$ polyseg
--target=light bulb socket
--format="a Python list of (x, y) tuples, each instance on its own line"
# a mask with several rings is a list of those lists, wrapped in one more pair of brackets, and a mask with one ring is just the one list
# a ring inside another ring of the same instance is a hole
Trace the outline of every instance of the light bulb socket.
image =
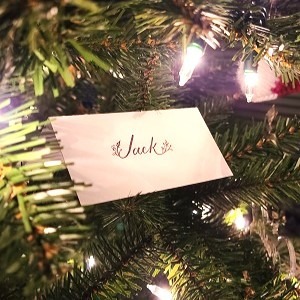
[(257, 64), (254, 64), (254, 59), (256, 55), (256, 52), (253, 52), (245, 59), (244, 64), (244, 72), (247, 73), (257, 73), (257, 68), (258, 68)]
[(187, 48), (188, 49), (198, 49), (200, 51), (204, 52), (204, 48), (203, 43), (201, 43), (197, 41), (198, 42), (193, 42), (188, 45)]

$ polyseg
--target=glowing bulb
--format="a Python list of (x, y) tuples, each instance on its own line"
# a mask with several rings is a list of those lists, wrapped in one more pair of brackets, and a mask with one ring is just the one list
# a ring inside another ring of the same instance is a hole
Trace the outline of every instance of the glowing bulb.
[(90, 256), (87, 260), (87, 266), (88, 270), (92, 270), (90, 269), (96, 265), (96, 263), (95, 258), (92, 256)]
[(245, 86), (245, 93), (247, 101), (247, 102), (251, 102), (254, 95), (254, 91), (256, 84), (257, 86), (258, 78), (258, 74), (256, 71), (250, 70), (245, 70), (244, 74)]
[(186, 54), (184, 58), (183, 64), (179, 73), (180, 78), (179, 83), (180, 86), (184, 86), (189, 79), (190, 79), (195, 68), (199, 62), (204, 53), (202, 47), (196, 43), (192, 43), (187, 47)]
[(234, 225), (237, 230), (241, 230), (242, 231), (246, 229), (250, 225), (250, 221), (246, 214), (247, 214), (247, 210), (244, 208), (237, 208), (229, 211), (225, 216), (225, 223), (227, 223), (229, 225)]
[(192, 213), (193, 214), (198, 214), (198, 211), (197, 210), (193, 210)]
[(247, 222), (243, 215), (239, 215), (239, 217), (238, 215), (234, 222), (235, 226), (238, 230), (244, 230), (247, 226)]
[(171, 292), (167, 290), (162, 288), (155, 285), (149, 285), (148, 283), (147, 287), (152, 293), (154, 295), (158, 297), (159, 299), (164, 300), (172, 300), (172, 296)]
[(253, 52), (249, 54), (245, 60), (244, 65), (244, 77), (245, 93), (247, 101), (247, 102), (251, 102), (254, 95), (254, 91), (256, 84), (257, 86), (258, 79), (258, 75), (257, 71), (258, 67), (256, 63), (255, 65), (255, 60), (256, 54), (257, 53)]

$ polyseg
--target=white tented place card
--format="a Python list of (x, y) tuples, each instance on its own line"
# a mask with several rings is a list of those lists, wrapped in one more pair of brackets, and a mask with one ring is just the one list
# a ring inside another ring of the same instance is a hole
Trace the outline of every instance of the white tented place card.
[(77, 194), (82, 205), (90, 205), (134, 196), (139, 193), (143, 194), (207, 181), (232, 176), (231, 171), (217, 146), (197, 108), (185, 108), (183, 109), (176, 109), (153, 111), (88, 115), (66, 116), (51, 118), (51, 123), (57, 139), (60, 141), (65, 162), (73, 162), (68, 168), (71, 178), (76, 181), (84, 182), (92, 185)]

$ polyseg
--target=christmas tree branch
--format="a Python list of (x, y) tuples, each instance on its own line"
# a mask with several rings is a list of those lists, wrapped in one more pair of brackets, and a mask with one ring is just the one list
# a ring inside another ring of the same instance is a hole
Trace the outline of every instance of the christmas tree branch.
[[(84, 210), (80, 208), (76, 195), (76, 189), (80, 187), (71, 182), (61, 182), (54, 178), (57, 171), (65, 169), (64, 163), (43, 159), (43, 155), (51, 153), (51, 144), (47, 143), (45, 139), (33, 136), (38, 130), (40, 124), (35, 121), (31, 122), (26, 120), (32, 111), (33, 101), (26, 101), (20, 106), (13, 108), (9, 107), (10, 101), (1, 102), (1, 123), (0, 136), (1, 154), (0, 158), (1, 172), (0, 190), (1, 198), (0, 203), (1, 207), (0, 222), (1, 233), (0, 240), (0, 251), (3, 262), (0, 267), (1, 271), (0, 280), (12, 283), (15, 279), (19, 282), (22, 289), (15, 290), (30, 298), (35, 288), (54, 278), (56, 274), (64, 273), (70, 267), (67, 263), (68, 258), (72, 255), (71, 244), (86, 236), (90, 228), (84, 224), (85, 217)], [(32, 275), (29, 280), (24, 280), (29, 271)]]
[[(127, 240), (117, 244), (107, 240), (103, 237), (97, 237), (95, 241), (91, 243), (85, 253), (87, 258), (91, 253), (95, 255), (96, 266), (86, 270), (76, 269), (72, 272), (67, 274), (61, 281), (67, 283), (62, 285), (61, 282), (58, 282), (45, 292), (43, 297), (53, 297), (50, 299), (60, 299), (58, 295), (65, 295), (65, 297), (76, 297), (79, 299), (88, 299), (99, 296), (105, 299), (111, 299), (118, 296), (130, 297), (131, 294), (142, 289), (139, 282), (141, 278), (146, 279), (149, 275), (150, 270), (149, 265), (150, 262), (155, 263), (157, 259), (156, 254), (150, 249), (153, 242), (150, 237), (145, 238), (140, 236), (138, 239), (135, 235), (134, 246), (131, 241)], [(147, 262), (148, 268), (144, 269), (145, 262)], [(74, 285), (81, 289), (71, 288)]]
[[(219, 1), (197, 5), (190, 0), (170, 1), (150, 1), (142, 4), (138, 1), (131, 1), (113, 2), (109, 5), (99, 2), (89, 1), (87, 6), (80, 1), (65, 2), (61, 1), (37, 1), (38, 5), (32, 5), (31, 1), (24, 1), (14, 0), (13, 5), (2, 4), (0, 18), (1, 22), (0, 35), (4, 41), (1, 45), (2, 53), (12, 53), (8, 64), (4, 56), (0, 59), (3, 73), (19, 75), (26, 79), (32, 78), (36, 95), (44, 94), (44, 85), (50, 82), (53, 95), (58, 96), (61, 89), (74, 86), (79, 72), (83, 72), (89, 64), (95, 65), (99, 71), (109, 72), (115, 67), (109, 62), (111, 58), (106, 51), (111, 43), (106, 41), (115, 38), (126, 41), (121, 44), (124, 50), (135, 40), (146, 41), (149, 37), (161, 44), (180, 41), (183, 46), (198, 37), (214, 48), (218, 47), (223, 39), (232, 43), (243, 41), (243, 49), (241, 53), (244, 59), (253, 51), (257, 51), (256, 61), (265, 57), (274, 71), (281, 75), (285, 81), (293, 81), (299, 77), (298, 38), (294, 33), (299, 26), (297, 22), (297, 14), (286, 17), (268, 19), (265, 26), (256, 25), (254, 20), (260, 13), (262, 8), (258, 6), (250, 7), (246, 5), (242, 6), (232, 1)], [(95, 44), (101, 45), (102, 53), (96, 53), (92, 50)], [(252, 19), (246, 14), (251, 11), (254, 15)], [(271, 55), (269, 49), (274, 49)]]

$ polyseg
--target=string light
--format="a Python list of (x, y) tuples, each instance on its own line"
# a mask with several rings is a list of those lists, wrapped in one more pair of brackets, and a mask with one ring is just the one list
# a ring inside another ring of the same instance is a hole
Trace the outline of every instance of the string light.
[(247, 216), (247, 210), (246, 212), (245, 208), (237, 208), (229, 211), (225, 216), (225, 223), (227, 223), (229, 225), (234, 225), (235, 228), (240, 231), (244, 231), (249, 227), (250, 223), (250, 221), (248, 217)]
[(172, 300), (172, 295), (170, 291), (166, 289), (164, 289), (158, 286), (154, 285), (152, 285), (148, 284), (147, 287), (151, 292), (151, 293), (157, 297), (162, 300)]
[(179, 73), (180, 78), (179, 83), (180, 86), (184, 86), (186, 83), (191, 77), (195, 68), (199, 62), (204, 53), (203, 49), (200, 45), (196, 43), (192, 43), (187, 47), (186, 54), (183, 61), (183, 64)]
[(253, 66), (253, 62), (254, 56), (252, 53), (245, 61), (244, 66), (244, 73), (245, 91), (245, 95), (248, 103), (252, 101), (254, 95), (254, 91), (257, 84), (258, 80), (257, 66)]
[(92, 256), (90, 256), (87, 260), (87, 266), (88, 270), (92, 270), (90, 269), (93, 268), (96, 264), (95, 258)]
[(238, 215), (234, 222), (236, 229), (241, 231), (245, 229), (248, 225), (248, 223), (246, 219), (243, 215), (239, 215), (239, 217)]

